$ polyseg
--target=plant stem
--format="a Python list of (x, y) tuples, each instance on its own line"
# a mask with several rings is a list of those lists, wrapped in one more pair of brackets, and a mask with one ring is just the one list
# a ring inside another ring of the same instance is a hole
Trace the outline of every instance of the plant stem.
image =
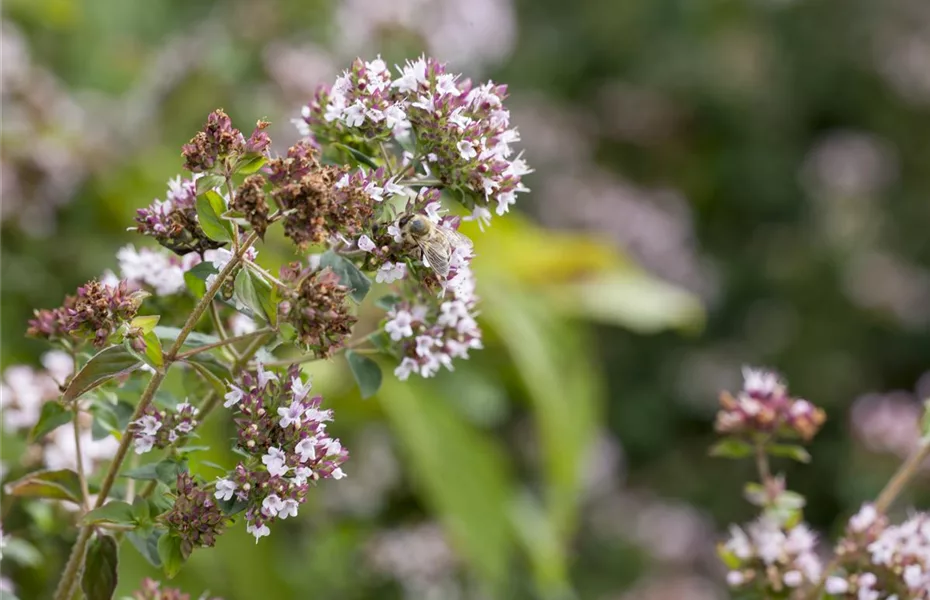
[(412, 187), (418, 186), (422, 187), (433, 186), (438, 186), (443, 185), (442, 181), (435, 179), (419, 179), (415, 180), (405, 180), (398, 182), (398, 185)]
[(266, 270), (250, 260), (245, 260), (245, 265), (249, 268), (255, 271), (265, 278), (269, 281), (280, 287), (284, 288), (288, 287), (281, 281), (275, 277)]
[(885, 513), (907, 485), (914, 477), (930, 454), (930, 439), (922, 438), (917, 450), (905, 461), (889, 481), (879, 495), (874, 505), (877, 512), (881, 514)]
[(221, 318), (215, 302), (211, 301), (209, 307), (211, 319), (213, 322), (218, 334), (221, 339), (227, 339), (228, 335), (226, 331)]
[(72, 420), (76, 452), (77, 472), (80, 484), (82, 497), (82, 507), (84, 511), (89, 510), (90, 502), (90, 496), (83, 461), (83, 456), (80, 435), (80, 410), (79, 403), (75, 400), (74, 407), (74, 412)]
[(379, 147), (385, 161), (385, 164), (389, 177), (393, 177), (394, 171), (391, 156), (388, 152), (383, 140), (379, 140)]
[(188, 350), (177, 355), (174, 360), (183, 360), (200, 353), (251, 339), (254, 337), (274, 332), (269, 328), (265, 328), (253, 332), (230, 338)]
[[(206, 291), (203, 297), (190, 314), (170, 349), (164, 354), (165, 366), (156, 371), (147, 385), (131, 418), (130, 423), (140, 418), (148, 406), (185, 341), (211, 303), (214, 296), (242, 259), (244, 253), (258, 237), (254, 232), (249, 235), (231, 260), (221, 269), (212, 285)], [(81, 530), (73, 548), (54, 596), (55, 600), (70, 600), (76, 588), (79, 573), (82, 569), (87, 545), (93, 532), (93, 525), (85, 525)], [(100, 489), (95, 508), (102, 506), (107, 498), (127, 453), (132, 436), (127, 428), (123, 433), (116, 453), (110, 465)]]
[(765, 450), (765, 440), (757, 440), (755, 444), (755, 459), (761, 482), (765, 490), (768, 507), (775, 503), (777, 492), (774, 479), (771, 474), (768, 456)]

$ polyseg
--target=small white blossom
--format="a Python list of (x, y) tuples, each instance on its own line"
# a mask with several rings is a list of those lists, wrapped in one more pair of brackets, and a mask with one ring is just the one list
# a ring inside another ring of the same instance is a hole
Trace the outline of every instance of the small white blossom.
[(301, 485), (306, 484), (307, 480), (311, 478), (313, 474), (312, 470), (308, 467), (304, 466), (300, 466), (295, 469), (295, 477), (292, 478), (292, 482), (296, 485)]
[(273, 476), (282, 476), (286, 475), (290, 468), (286, 465), (286, 454), (279, 448), (271, 447), (268, 451), (261, 459), (269, 473)]
[(302, 417), (305, 409), (299, 400), (293, 400), (288, 407), (280, 407), (277, 409), (277, 413), (281, 418), (279, 422), (281, 428), (285, 429), (291, 425), (293, 425), (298, 428), (302, 425)]
[(225, 394), (224, 399), (225, 397), (224, 407), (228, 408), (239, 403), (244, 395), (243, 391), (234, 385), (230, 385), (231, 390)]
[(274, 517), (278, 515), (279, 511), (284, 508), (284, 501), (276, 494), (271, 494), (263, 500), (261, 512), (268, 517)]
[(257, 528), (251, 523), (247, 523), (247, 532), (251, 534), (255, 537), (257, 543), (260, 538), (266, 536), (270, 535), (270, 530), (268, 526), (264, 524)]
[(826, 580), (825, 587), (825, 591), (829, 594), (834, 595), (846, 593), (848, 591), (849, 585), (848, 581), (843, 578), (835, 576), (831, 576)]
[(294, 376), (291, 381), (291, 393), (294, 400), (300, 401), (304, 400), (311, 390), (312, 386), (312, 382), (309, 378), (305, 384), (299, 377)]
[(398, 341), (402, 339), (413, 335), (412, 324), (413, 318), (410, 312), (403, 310), (396, 312), (392, 319), (385, 323), (385, 330), (393, 341)]
[(230, 500), (237, 488), (236, 484), (232, 481), (224, 478), (219, 478), (216, 483), (216, 487), (214, 495), (216, 499), (226, 501)]
[(151, 415), (145, 415), (133, 423), (140, 428), (141, 433), (148, 435), (155, 435), (162, 426), (162, 421)]
[(412, 373), (417, 373), (419, 368), (418, 362), (409, 357), (405, 357), (394, 371), (395, 376), (397, 376), (400, 381), (406, 381)]
[(316, 453), (315, 449), (316, 441), (314, 438), (304, 438), (295, 446), (295, 450), (300, 456), (299, 461), (302, 463), (306, 463), (307, 461), (316, 459)]
[(872, 504), (864, 504), (857, 513), (849, 519), (849, 528), (856, 532), (863, 532), (873, 525), (878, 517), (878, 513)]
[(377, 270), (375, 277), (376, 282), (390, 284), (399, 279), (403, 279), (406, 273), (406, 265), (403, 263), (399, 263), (386, 262)]
[(358, 248), (366, 252), (371, 252), (375, 250), (376, 246), (369, 236), (363, 234), (359, 239), (357, 243)]
[(277, 514), (277, 517), (283, 520), (289, 517), (296, 517), (298, 513), (298, 502), (293, 499), (289, 498), (284, 500), (280, 509)]
[(359, 127), (365, 123), (366, 108), (362, 102), (358, 100), (353, 104), (345, 109), (342, 118), (348, 127)]
[(155, 436), (149, 435), (141, 435), (135, 437), (133, 441), (134, 445), (135, 453), (140, 455), (151, 451), (156, 440)]
[(458, 142), (456, 146), (462, 158), (466, 160), (470, 160), (478, 156), (477, 148), (476, 150), (474, 143), (468, 140), (463, 140)]
[(332, 471), (331, 476), (333, 479), (338, 480), (343, 479), (341, 478), (347, 477), (345, 473), (342, 469), (337, 467), (337, 468)]
[(257, 369), (258, 387), (263, 388), (268, 382), (273, 380), (276, 381), (278, 380), (278, 376), (274, 373), (270, 371), (266, 371), (260, 362)]

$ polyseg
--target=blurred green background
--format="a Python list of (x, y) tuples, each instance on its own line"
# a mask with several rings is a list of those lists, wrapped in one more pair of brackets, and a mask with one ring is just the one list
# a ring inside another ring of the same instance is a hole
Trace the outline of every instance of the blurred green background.
[[(785, 373), (793, 391), (824, 407), (830, 420), (813, 445), (813, 465), (781, 465), (790, 486), (809, 497), (806, 518), (828, 535), (857, 504), (873, 496), (917, 438), (913, 419), (921, 398), (930, 395), (930, 158), (930, 5), (924, 0), (581, 0), (434, 0), (244, 1), (6, 0), (2, 28), (2, 364), (36, 364), (44, 346), (22, 336), (32, 308), (57, 306), (67, 292), (115, 265), (114, 253), (125, 243), (146, 244), (126, 231), (136, 209), (164, 196), (167, 180), (180, 171), (179, 150), (214, 107), (224, 107), (241, 129), (267, 116), (277, 152), (298, 139), (289, 122), (319, 83), (328, 82), (356, 56), (382, 55), (392, 64), (425, 51), (469, 76), (510, 84), (512, 117), (535, 172), (513, 218), (499, 219), (475, 243), (487, 349), (434, 381), (387, 384), (374, 400), (361, 401), (341, 359), (308, 367), (337, 417), (335, 428), (352, 453), (345, 481), (322, 484), (298, 519), (255, 546), (240, 523), (210, 551), (198, 551), (174, 582), (195, 597), (206, 589), (223, 598), (561, 598), (658, 600), (727, 598), (712, 546), (727, 523), (752, 518), (739, 492), (752, 466), (707, 458), (718, 390), (739, 387), (741, 364), (768, 364)], [(2, 564), (24, 598), (47, 596), (73, 538), (45, 508), (12, 509), (5, 532), (36, 540), (45, 559)], [(126, 545), (119, 592), (128, 593), (155, 570)], [(273, 239), (260, 256), (269, 265), (292, 257), (287, 245)], [(214, 414), (206, 437), (220, 446), (231, 426)], [(930, 494), (925, 478), (906, 500), (927, 507)], [(234, 457), (212, 450), (210, 460), (230, 465)], [(5, 468), (15, 473), (18, 456), (5, 451)], [(362, 320), (372, 324), (378, 315), (367, 306)]]

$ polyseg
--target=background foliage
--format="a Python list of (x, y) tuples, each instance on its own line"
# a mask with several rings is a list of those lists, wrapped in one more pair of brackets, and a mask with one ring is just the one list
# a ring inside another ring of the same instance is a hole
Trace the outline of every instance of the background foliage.
[[(288, 122), (318, 83), (328, 81), (354, 57), (382, 53), (390, 64), (426, 50), (459, 71), (508, 83), (533, 174), (518, 218), (497, 221), (478, 241), (476, 267), (489, 347), (453, 373), (411, 386), (388, 382), (374, 400), (361, 401), (341, 360), (308, 367), (338, 415), (338, 433), (352, 452), (346, 481), (322, 487), (296, 526), (254, 545), (242, 527), (222, 538), (215, 552), (196, 553), (175, 583), (195, 596), (205, 589), (226, 598), (558, 597), (572, 590), (581, 598), (726, 598), (711, 550), (717, 530), (752, 513), (738, 493), (751, 470), (706, 457), (718, 390), (737, 385), (741, 363), (770, 364), (786, 374), (793, 390), (827, 409), (829, 422), (813, 446), (812, 466), (783, 465), (792, 486), (809, 497), (808, 520), (825, 532), (878, 490), (915, 434), (908, 420), (930, 388), (925, 372), (930, 354), (930, 201), (930, 7), (922, 0), (737, 0), (433, 1), (249, 2), (8, 0), (3, 7), (2, 89), (2, 362), (36, 364), (42, 346), (21, 337), (32, 308), (52, 306), (82, 282), (113, 266), (117, 248), (141, 241), (125, 231), (136, 209), (165, 194), (165, 181), (180, 170), (179, 148), (213, 108), (224, 107), (238, 124), (268, 116), (279, 151), (298, 137)], [(50, 506), (14, 507), (4, 500), (4, 530), (37, 542), (45, 561), (30, 555), (2, 563), (24, 597), (44, 597), (73, 537)], [(129, 593), (152, 569), (130, 550), (121, 570), (120, 592)], [(229, 423), (213, 417), (205, 435), (217, 446), (229, 433)], [(4, 438), (3, 462), (14, 473), (21, 444)], [(272, 238), (263, 259), (286, 258), (287, 246)], [(908, 500), (927, 506), (927, 480)], [(209, 460), (230, 461), (216, 449)]]

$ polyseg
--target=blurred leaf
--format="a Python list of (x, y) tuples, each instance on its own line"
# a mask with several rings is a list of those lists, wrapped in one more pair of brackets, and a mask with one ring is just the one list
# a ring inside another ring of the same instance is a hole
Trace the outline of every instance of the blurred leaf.
[(558, 537), (564, 543), (571, 534), (576, 520), (582, 483), (581, 476), (596, 436), (597, 413), (601, 392), (596, 386), (599, 376), (592, 369), (587, 347), (578, 330), (555, 317), (543, 299), (509, 285), (503, 281), (493, 279), (484, 282), (480, 292), (487, 300), (482, 305), (482, 318), (493, 327), (508, 351), (533, 404), (535, 422), (542, 451), (546, 482), (546, 508)]
[(569, 315), (588, 319), (605, 324), (621, 326), (640, 333), (653, 333), (669, 328), (695, 329), (703, 326), (703, 309), (699, 301), (692, 295), (672, 285), (655, 278), (637, 268), (630, 267), (620, 270), (614, 270), (583, 281), (564, 284), (553, 288), (553, 297), (561, 311)]
[(62, 402), (69, 402), (100, 385), (116, 377), (133, 371), (142, 364), (136, 357), (122, 346), (117, 345), (106, 348), (95, 355), (72, 379), (62, 397)]
[(151, 480), (160, 481), (173, 486), (177, 480), (177, 476), (188, 471), (186, 460), (177, 461), (172, 459), (165, 459), (155, 463), (150, 463), (127, 471), (122, 474), (125, 477), (138, 480)]
[(192, 367), (212, 388), (214, 393), (221, 397), (226, 393), (226, 385), (223, 379), (217, 376), (217, 374), (201, 361), (200, 362), (191, 360), (201, 355), (194, 355), (183, 361)]
[(767, 454), (772, 456), (789, 458), (801, 463), (808, 464), (811, 460), (811, 456), (807, 450), (801, 446), (797, 445), (777, 444), (769, 444), (765, 447)]
[(111, 501), (102, 506), (94, 509), (86, 513), (82, 518), (83, 524), (91, 524), (101, 522), (108, 522), (126, 525), (135, 524), (136, 520), (134, 515), (133, 508), (130, 504), (122, 501)]
[(921, 420), (921, 434), (924, 439), (930, 442), (930, 399), (925, 400), (923, 404), (924, 410)]
[[(173, 506), (173, 500), (170, 498), (171, 490), (167, 485), (159, 481), (156, 485), (155, 489), (149, 498), (149, 503), (152, 510), (152, 515), (156, 516), (170, 510)], [(176, 481), (171, 481), (172, 486), (176, 485)]]
[(709, 451), (709, 456), (735, 459), (739, 459), (748, 457), (752, 455), (754, 451), (752, 445), (744, 441), (734, 438), (726, 438), (714, 444)]
[(82, 494), (79, 476), (73, 470), (64, 469), (60, 470), (49, 470), (33, 472), (13, 482), (6, 484), (4, 488), (8, 494), (23, 497), (32, 497), (67, 500), (80, 505)]
[(231, 241), (234, 237), (231, 223), (220, 216), (227, 210), (225, 202), (219, 194), (211, 189), (197, 196), (196, 205), (196, 210), (200, 227), (211, 240), (222, 242)]
[(93, 417), (92, 430), (93, 439), (98, 440), (113, 435), (119, 439), (127, 426), (134, 410), (133, 406), (127, 402), (120, 400), (114, 404), (103, 400), (95, 400), (92, 404), (90, 410)]
[(228, 500), (218, 500), (217, 504), (226, 516), (232, 516), (241, 512), (247, 508), (249, 504), (247, 501), (241, 501), (235, 494)]
[[(194, 348), (213, 344), (219, 342), (220, 338), (214, 335), (197, 332), (190, 332), (183, 344), (182, 348)], [(181, 331), (179, 328), (162, 326), (154, 327), (154, 332), (161, 340), (174, 343)]]
[(225, 183), (225, 178), (219, 175), (213, 174), (204, 174), (196, 180), (196, 192), (199, 196), (210, 190), (214, 190)]
[(417, 381), (400, 382), (393, 378), (387, 378), (379, 395), (381, 406), (401, 442), (426, 503), (432, 507), (445, 526), (454, 545), (482, 578), (499, 588), (508, 580), (513, 542), (513, 533), (507, 513), (512, 484), (506, 456), (498, 446), (461, 421), (450, 408), (437, 397), (425, 382)]
[(138, 316), (132, 319), (131, 324), (130, 322), (131, 327), (141, 329), (143, 333), (149, 333), (154, 329), (160, 319), (160, 315), (152, 315), (148, 316)]
[(166, 532), (160, 529), (155, 529), (144, 535), (138, 531), (131, 531), (127, 533), (127, 537), (132, 544), (147, 561), (152, 565), (159, 568), (162, 566), (161, 559), (158, 552), (158, 544), (159, 540)]
[(379, 365), (371, 359), (365, 356), (351, 350), (346, 350), (345, 355), (354, 378), (358, 385), (363, 399), (371, 398), (377, 392), (381, 385), (382, 381), (382, 373)]
[(131, 506), (132, 516), (135, 521), (141, 526), (148, 526), (151, 519), (151, 506), (148, 500), (140, 495), (135, 498)]
[(58, 427), (67, 423), (71, 420), (72, 412), (64, 407), (56, 401), (47, 401), (42, 406), (41, 412), (38, 420), (30, 433), (30, 440), (37, 440), (41, 438)]
[(738, 569), (742, 564), (742, 560), (737, 557), (732, 551), (728, 550), (724, 544), (721, 543), (717, 545), (717, 551), (718, 555), (727, 568), (731, 569)]
[(98, 533), (90, 543), (85, 560), (85, 566), (81, 582), (81, 588), (84, 593), (86, 600), (110, 600), (114, 595), (118, 580), (118, 547), (114, 537), (107, 535), (102, 535)]
[(370, 289), (371, 285), (371, 280), (363, 273), (358, 268), (354, 263), (330, 250), (329, 250), (322, 255), (320, 266), (323, 268), (329, 267), (340, 278), (340, 283), (349, 289), (353, 298), (356, 302), (362, 302)]
[(375, 305), (380, 308), (386, 311), (390, 310), (397, 304), (401, 301), (401, 297), (397, 295), (393, 294), (389, 294), (379, 298), (375, 301)]
[(363, 164), (373, 169), (377, 170), (380, 166), (372, 158), (358, 150), (342, 143), (333, 143), (332, 146), (344, 150), (359, 163)]
[(181, 548), (181, 539), (171, 532), (169, 532), (159, 538), (157, 544), (158, 555), (160, 559), (166, 576), (170, 579), (174, 577), (179, 571), (185, 561)]
[(553, 528), (553, 524), (547, 517), (546, 513), (531, 494), (523, 493), (516, 501), (510, 512), (518, 537), (533, 566), (537, 579), (538, 596), (542, 598), (573, 598), (573, 593), (570, 586), (567, 571), (567, 561), (564, 548)]

